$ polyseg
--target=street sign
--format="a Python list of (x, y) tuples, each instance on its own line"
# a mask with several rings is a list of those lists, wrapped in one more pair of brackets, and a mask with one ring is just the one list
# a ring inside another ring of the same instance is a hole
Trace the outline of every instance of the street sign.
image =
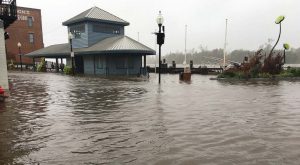
[(74, 57), (74, 52), (71, 52), (71, 57)]

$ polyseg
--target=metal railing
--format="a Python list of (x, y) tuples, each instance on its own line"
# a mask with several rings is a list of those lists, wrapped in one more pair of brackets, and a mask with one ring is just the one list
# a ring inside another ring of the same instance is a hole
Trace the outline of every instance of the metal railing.
[(0, 19), (4, 21), (4, 28), (8, 27), (11, 24), (17, 19), (17, 7), (16, 0), (0, 0)]

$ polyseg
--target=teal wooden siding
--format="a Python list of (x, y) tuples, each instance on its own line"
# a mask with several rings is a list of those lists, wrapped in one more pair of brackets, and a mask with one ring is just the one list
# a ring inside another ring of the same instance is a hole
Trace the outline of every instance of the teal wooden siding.
[(90, 46), (106, 38), (111, 37), (117, 36), (120, 35), (124, 35), (124, 28), (123, 26), (115, 25), (109, 25), (115, 27), (119, 29), (120, 29), (120, 33), (118, 34), (111, 34), (107, 33), (95, 32), (93, 29), (95, 24), (96, 25), (102, 25), (104, 24), (94, 23), (87, 23), (87, 29), (88, 39), (87, 37), (88, 41), (88, 46)]
[[(80, 38), (75, 38), (72, 40), (73, 46), (73, 48), (83, 48), (88, 47), (88, 26), (89, 25), (85, 24), (84, 23), (85, 31), (80, 33)], [(70, 26), (68, 31), (70, 31), (70, 28), (73, 26)], [(75, 24), (74, 26), (76, 26)]]
[[(140, 74), (140, 69), (142, 66), (142, 56), (134, 55), (117, 55), (97, 56), (96, 54), (95, 59), (95, 64), (94, 61), (94, 55), (89, 55), (91, 56), (84, 56), (84, 70), (85, 74), (94, 75), (92, 74), (96, 73), (96, 75), (136, 75)], [(99, 56), (103, 62), (102, 66), (98, 67), (98, 60)], [(94, 73), (94, 69), (95, 67), (95, 71)]]

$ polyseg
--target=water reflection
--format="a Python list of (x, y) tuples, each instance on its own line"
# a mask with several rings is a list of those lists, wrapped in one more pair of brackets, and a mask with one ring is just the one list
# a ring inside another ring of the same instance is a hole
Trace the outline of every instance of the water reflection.
[(10, 78), (14, 79), (15, 87), (9, 102), (0, 105), (0, 164), (32, 164), (36, 163), (45, 164), (59, 164), (66, 162), (70, 164), (204, 164), (296, 164), (300, 161), (299, 157), (300, 139), (299, 103), (300, 95), (294, 90), (300, 87), (300, 82), (226, 82), (210, 81), (208, 76), (193, 76), (190, 84), (180, 83), (177, 75), (162, 75), (162, 85), (157, 85), (157, 76), (151, 75), (150, 81), (145, 81), (122, 79), (110, 79), (90, 77), (72, 77), (54, 74), (11, 73)]
[(11, 92), (12, 97), (9, 98), (6, 103), (2, 103), (1, 107), (2, 111), (0, 111), (0, 152), (0, 164), (15, 164), (18, 160), (18, 159), (27, 155), (32, 152), (36, 151), (43, 147), (44, 145), (40, 143), (43, 139), (48, 137), (50, 135), (44, 134), (40, 135), (38, 132), (42, 129), (47, 126), (47, 123), (42, 122), (42, 120), (45, 116), (46, 107), (48, 106), (47, 102), (48, 98), (48, 95), (44, 86), (34, 83), (33, 77), (26, 75), (20, 75), (16, 76), (12, 76), (11, 78), (16, 85)]

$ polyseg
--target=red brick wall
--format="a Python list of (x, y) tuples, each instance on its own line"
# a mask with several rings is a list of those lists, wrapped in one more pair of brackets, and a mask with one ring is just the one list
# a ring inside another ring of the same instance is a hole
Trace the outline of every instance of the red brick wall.
[[(20, 62), (19, 57), (19, 52), (17, 44), (19, 42), (22, 44), (21, 51), (23, 55), (42, 48), (44, 47), (43, 41), (42, 26), (41, 10), (39, 9), (26, 8), (22, 7), (18, 7), (18, 19), (6, 29), (4, 30), (9, 33), (10, 38), (6, 40), (7, 60), (9, 63), (12, 59), (16, 65)], [(22, 60), (23, 64), (32, 64), (32, 60), (31, 58), (27, 58), (22, 56)], [(32, 43), (29, 42), (29, 33), (35, 34), (34, 35), (34, 42)], [(31, 27), (28, 24), (28, 17), (32, 17), (33, 19), (33, 23)]]

